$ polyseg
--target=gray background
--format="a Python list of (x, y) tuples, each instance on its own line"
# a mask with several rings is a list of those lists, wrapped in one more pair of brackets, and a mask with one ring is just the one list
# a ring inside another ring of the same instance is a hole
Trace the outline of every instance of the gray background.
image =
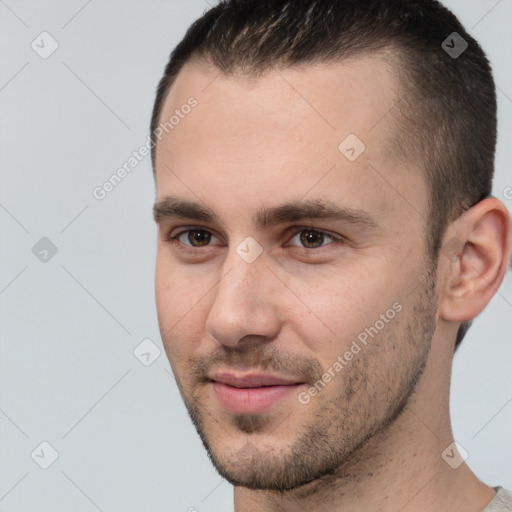
[[(184, 511), (231, 511), (232, 489), (211, 467), (179, 396), (160, 341), (154, 302), (154, 273), (156, 230), (150, 214), (155, 190), (148, 156), (102, 201), (95, 199), (91, 191), (109, 178), (146, 140), (155, 88), (169, 53), (191, 22), (209, 6), (204, 0), (128, 1), (44, 1), (0, 0), (0, 109), (1, 151), (0, 224), (2, 232), (0, 276), (1, 346), (0, 369), (0, 512)], [(512, 488), (512, 346), (511, 342), (512, 280), (510, 271), (494, 300), (476, 322), (455, 358), (451, 405), (456, 440), (469, 452), (468, 464), (485, 483)], [(512, 0), (446, 1), (490, 55), (499, 91), (499, 139), (494, 193), (512, 207), (512, 147), (512, 78), (510, 52), (512, 48)], [(133, 350), (147, 337), (162, 350), (159, 358), (153, 347), (148, 367), (134, 356)], [(42, 262), (31, 250), (45, 236), (58, 248)], [(45, 60), (30, 46), (34, 40), (48, 52), (51, 40), (38, 37), (47, 30), (60, 46)], [(51, 462), (51, 451), (40, 442), (47, 441), (59, 454), (48, 470), (39, 466)]]

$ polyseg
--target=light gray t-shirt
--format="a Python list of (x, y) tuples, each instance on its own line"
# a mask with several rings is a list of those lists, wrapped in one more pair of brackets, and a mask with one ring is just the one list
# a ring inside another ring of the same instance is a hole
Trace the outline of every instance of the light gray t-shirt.
[(496, 486), (498, 487), (494, 487), (496, 494), (492, 501), (481, 512), (512, 512), (512, 492), (507, 490), (500, 486)]
[(512, 512), (512, 492), (507, 490), (500, 486), (493, 487), (497, 494), (493, 499), (482, 512)]

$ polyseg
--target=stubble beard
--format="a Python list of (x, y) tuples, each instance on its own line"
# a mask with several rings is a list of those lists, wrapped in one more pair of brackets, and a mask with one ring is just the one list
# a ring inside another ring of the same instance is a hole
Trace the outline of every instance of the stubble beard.
[[(200, 384), (188, 395), (178, 385), (189, 414), (213, 464), (221, 476), (236, 486), (281, 493), (302, 488), (304, 496), (315, 492), (320, 485), (332, 485), (334, 480), (352, 477), (351, 468), (357, 463), (364, 463), (364, 448), (372, 438), (384, 435), (403, 412), (425, 369), (436, 324), (437, 302), (435, 288), (435, 268), (431, 268), (425, 281), (418, 287), (417, 298), (406, 319), (393, 330), (392, 322), (372, 341), (307, 405), (298, 404), (295, 413), (303, 411), (305, 421), (296, 429), (286, 429), (284, 423), (292, 411), (283, 411), (281, 424), (265, 414), (255, 415), (231, 415), (231, 425), (223, 427), (220, 419), (214, 418), (204, 405)], [(247, 364), (255, 366), (258, 361), (277, 369), (267, 354), (256, 349), (247, 356)], [(277, 445), (270, 436), (284, 426), (285, 432), (294, 436), (293, 440)], [(382, 353), (394, 343), (393, 360), (386, 359), (386, 368), (382, 367)], [(237, 443), (236, 432), (246, 436), (247, 442), (236, 451), (229, 447)], [(310, 360), (311, 375), (322, 373), (322, 369)], [(234, 358), (243, 359), (245, 354), (240, 350)], [(269, 442), (260, 441), (266, 432)]]

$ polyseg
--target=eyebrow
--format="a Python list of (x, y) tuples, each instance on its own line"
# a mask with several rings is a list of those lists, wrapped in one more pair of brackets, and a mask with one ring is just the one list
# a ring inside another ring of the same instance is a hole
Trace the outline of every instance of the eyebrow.
[[(257, 211), (253, 219), (256, 226), (261, 229), (282, 223), (310, 220), (338, 220), (364, 228), (376, 229), (380, 227), (368, 212), (361, 210), (337, 205), (331, 201), (317, 199), (319, 200), (301, 200), (291, 201), (275, 207), (264, 207)], [(153, 205), (153, 215), (156, 223), (176, 218), (193, 220), (210, 223), (220, 222), (219, 217), (209, 208), (199, 203), (173, 196), (166, 196)]]

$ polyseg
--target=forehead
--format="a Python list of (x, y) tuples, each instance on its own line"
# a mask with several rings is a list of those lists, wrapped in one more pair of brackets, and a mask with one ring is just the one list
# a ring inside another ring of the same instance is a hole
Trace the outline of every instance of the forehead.
[[(160, 118), (161, 122), (168, 120), (194, 96), (198, 102), (198, 107), (185, 123), (191, 129), (200, 128), (195, 134), (195, 142), (202, 142), (230, 137), (233, 141), (255, 135), (266, 145), (267, 152), (280, 147), (283, 138), (292, 130), (296, 136), (308, 141), (320, 152), (338, 141), (344, 134), (357, 133), (374, 152), (382, 145), (384, 131), (391, 131), (391, 116), (386, 116), (396, 103), (401, 94), (401, 86), (393, 69), (392, 58), (386, 53), (363, 57), (354, 57), (335, 64), (319, 64), (268, 71), (262, 77), (246, 76), (239, 74), (226, 76), (218, 69), (200, 62), (193, 62), (184, 66), (168, 94)], [(168, 135), (171, 142), (181, 143), (180, 134), (187, 136), (183, 127), (175, 126)], [(257, 132), (262, 126), (272, 130), (266, 141)], [(260, 148), (249, 146), (243, 149), (246, 154), (256, 153)]]
[[(387, 150), (389, 138), (393, 136), (393, 121), (390, 115), (402, 93), (390, 60), (375, 55), (350, 59), (334, 64), (320, 64), (272, 70), (258, 78), (240, 75), (226, 76), (217, 69), (197, 62), (187, 64), (179, 74), (164, 103), (160, 119), (162, 125), (174, 115), (176, 121), (168, 132), (164, 131), (156, 149), (157, 196), (161, 198), (178, 190), (191, 199), (195, 196), (205, 200), (213, 192), (222, 197), (224, 206), (247, 207), (262, 201), (274, 202), (309, 195), (330, 195), (329, 200), (344, 201), (356, 197), (377, 209), (404, 208), (403, 195), (410, 196), (407, 200), (422, 209), (427, 197), (412, 197), (426, 192), (420, 173), (403, 169)], [(183, 108), (192, 98), (198, 103), (193, 109)], [(360, 209), (362, 203), (349, 205)]]

